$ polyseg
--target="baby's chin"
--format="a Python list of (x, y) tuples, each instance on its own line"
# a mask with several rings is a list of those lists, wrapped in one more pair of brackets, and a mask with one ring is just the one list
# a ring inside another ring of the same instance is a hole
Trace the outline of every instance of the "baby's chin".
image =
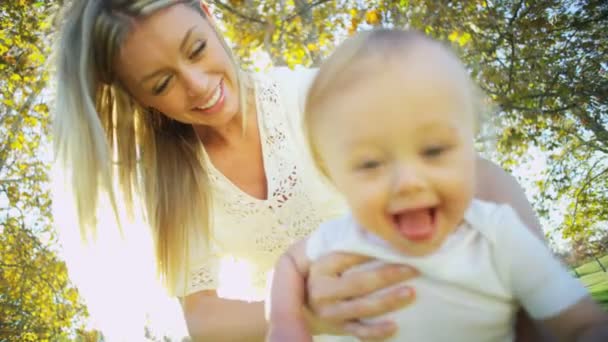
[(439, 250), (443, 243), (446, 237), (437, 238), (430, 241), (422, 242), (413, 242), (402, 239), (401, 243), (397, 244), (397, 245), (393, 243), (394, 247), (396, 247), (398, 251), (405, 255), (413, 257), (422, 257), (430, 255), (434, 253)]

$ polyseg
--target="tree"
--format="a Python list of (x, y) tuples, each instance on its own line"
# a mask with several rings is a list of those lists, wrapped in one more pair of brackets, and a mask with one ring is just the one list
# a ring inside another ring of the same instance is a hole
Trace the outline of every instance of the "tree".
[[(209, 2), (237, 56), (247, 67), (253, 67), (257, 54), (267, 54), (274, 65), (317, 65), (347, 36), (359, 30), (376, 26), (414, 28), (453, 45), (481, 87), (500, 109), (487, 119), (498, 129), (497, 134), (480, 138), (495, 141), (496, 151), (493, 157), (509, 169), (534, 157), (529, 151), (539, 149), (546, 158), (545, 169), (536, 180), (534, 202), (536, 207), (549, 224), (559, 224), (559, 231), (584, 254), (589, 250), (589, 242), (597, 241), (604, 251), (608, 210), (608, 123), (607, 105), (608, 83), (608, 3), (600, 0), (574, 1), (557, 0), (537, 1), (511, 0), (428, 1), (418, 0), (214, 0)], [(48, 52), (47, 37), (51, 30), (50, 19), (60, 1), (42, 0), (11, 0), (0, 3), (0, 340), (60, 340), (83, 334), (94, 340), (96, 335), (84, 332), (79, 323), (87, 315), (77, 292), (68, 280), (64, 263), (55, 256), (56, 234), (51, 228), (50, 201), (48, 190), (48, 96), (44, 96), (47, 76), (43, 68)]]
[(56, 255), (54, 248), (57, 242), (51, 223), (51, 205), (48, 188), (48, 153), (45, 149), (48, 145), (48, 107), (43, 92), (48, 79), (44, 66), (49, 47), (45, 42), (51, 27), (50, 16), (56, 9), (52, 2), (19, 0), (0, 2), (0, 144), (0, 341), (61, 341), (73, 338), (87, 314), (76, 289), (70, 284), (65, 264)]
[(275, 66), (286, 65), (292, 66), (298, 64), (308, 65), (312, 64), (317, 65), (323, 55), (329, 52), (334, 42), (336, 33), (345, 29), (343, 20), (332, 21), (327, 19), (348, 14), (348, 10), (343, 5), (343, 1), (336, 1), (320, 0), (314, 1), (304, 0), (282, 1), (239, 0), (223, 1), (219, 0), (209, 2), (217, 15), (227, 39), (232, 42), (235, 47), (234, 51), (245, 65), (250, 64), (254, 53), (261, 51), (266, 52)]
[(559, 225), (558, 230), (566, 239), (585, 241), (599, 230), (604, 230), (608, 221), (608, 124), (608, 104), (608, 3), (599, 0), (579, 1), (552, 0), (548, 1), (501, 0), (437, 1), (408, 0), (392, 1), (341, 1), (305, 0), (293, 1), (217, 0), (211, 2), (223, 23), (238, 57), (251, 64), (252, 52), (263, 51), (268, 54), (275, 65), (315, 65), (332, 50), (336, 43), (358, 30), (375, 26), (414, 28), (453, 45), (481, 87), (500, 110), (487, 118), (498, 129), (497, 136), (486, 136), (481, 138), (495, 140), (496, 153), (492, 156), (508, 170), (536, 156), (528, 153), (532, 148), (540, 149), (546, 158), (546, 165), (535, 184), (534, 205), (547, 224)]

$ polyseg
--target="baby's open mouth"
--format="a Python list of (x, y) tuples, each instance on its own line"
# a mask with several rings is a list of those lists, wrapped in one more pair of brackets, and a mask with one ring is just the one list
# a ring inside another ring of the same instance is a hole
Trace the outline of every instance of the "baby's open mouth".
[(410, 209), (395, 213), (392, 214), (393, 223), (400, 235), (409, 240), (415, 242), (420, 242), (428, 240), (433, 237), (436, 231), (436, 207), (428, 207), (426, 208)]

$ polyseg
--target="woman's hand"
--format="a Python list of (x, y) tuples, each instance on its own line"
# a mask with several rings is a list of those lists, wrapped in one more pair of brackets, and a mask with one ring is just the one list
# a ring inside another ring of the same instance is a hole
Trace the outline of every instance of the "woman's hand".
[(376, 292), (417, 276), (417, 271), (412, 268), (402, 265), (387, 265), (371, 270), (356, 272), (344, 273), (352, 267), (370, 261), (369, 258), (353, 254), (333, 253), (322, 258), (311, 264), (307, 282), (307, 298), (310, 314), (309, 321), (316, 334), (347, 334), (355, 336), (361, 339), (372, 339), (389, 337), (397, 331), (394, 323), (390, 321), (361, 322), (362, 319), (375, 317), (401, 308), (412, 302), (415, 296), (412, 288), (404, 286), (399, 286), (387, 291)]

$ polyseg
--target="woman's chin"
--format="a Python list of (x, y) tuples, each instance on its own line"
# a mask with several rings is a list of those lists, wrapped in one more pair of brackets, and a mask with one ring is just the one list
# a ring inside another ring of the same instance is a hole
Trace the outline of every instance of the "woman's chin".
[(199, 116), (194, 120), (193, 125), (203, 126), (207, 126), (209, 128), (217, 130), (223, 130), (228, 128), (238, 123), (240, 126), (240, 116), (236, 110), (224, 110), (224, 111), (203, 117)]

